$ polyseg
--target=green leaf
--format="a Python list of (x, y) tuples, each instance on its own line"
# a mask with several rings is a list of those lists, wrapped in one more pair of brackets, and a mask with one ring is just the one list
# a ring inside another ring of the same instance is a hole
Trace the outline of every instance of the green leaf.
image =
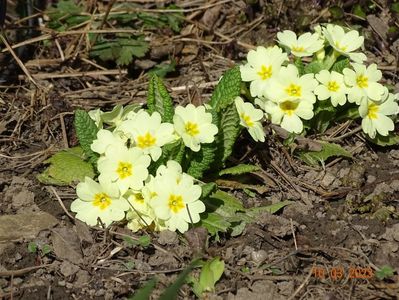
[(321, 151), (305, 151), (303, 150), (299, 152), (299, 158), (303, 161), (309, 165), (317, 165), (320, 163), (324, 164), (323, 163), (328, 159), (331, 157), (345, 157), (352, 158), (352, 154), (348, 151), (341, 147), (340, 145), (332, 143), (323, 143), (323, 146)]
[(52, 251), (52, 249), (50, 245), (45, 244), (41, 249), (41, 256), (43, 257), (48, 254)]
[(357, 3), (353, 7), (353, 14), (361, 18), (366, 19), (367, 16), (363, 9), (361, 5)]
[(291, 204), (295, 202), (291, 201), (285, 200), (287, 201), (283, 201), (272, 204), (268, 206), (259, 207), (255, 207), (247, 209), (246, 212), (249, 217), (253, 219), (258, 217), (261, 214), (265, 212), (272, 213), (270, 214), (274, 214), (286, 206)]
[(260, 169), (258, 166), (245, 164), (240, 164), (233, 167), (227, 168), (219, 172), (219, 174), (220, 176), (225, 175), (238, 175), (253, 172), (260, 170)]
[(315, 104), (314, 112), (314, 116), (310, 121), (309, 123), (311, 128), (316, 130), (316, 132), (321, 133), (325, 132), (329, 126), (331, 122), (331, 121), (335, 120), (336, 108), (332, 105), (330, 100), (325, 100), (323, 101), (317, 101)]
[(329, 11), (331, 15), (333, 18), (334, 19), (340, 19), (344, 17), (344, 12), (342, 8), (336, 5), (329, 7)]
[(210, 104), (215, 111), (217, 112), (233, 103), (235, 98), (240, 95), (241, 85), (241, 76), (239, 66), (235, 66), (235, 67), (227, 71), (223, 76), (217, 85), (211, 97)]
[(79, 109), (75, 111), (75, 115), (74, 124), (76, 132), (80, 145), (83, 150), (85, 155), (90, 158), (96, 158), (98, 155), (91, 150), (91, 144), (97, 137), (98, 128), (95, 123), (90, 117), (88, 113), (83, 110)]
[(203, 175), (211, 166), (215, 159), (215, 154), (216, 148), (214, 144), (203, 144), (198, 152), (191, 152), (188, 169), (187, 168), (187, 173), (197, 179), (202, 179)]
[(220, 258), (216, 257), (209, 261), (204, 264), (201, 271), (199, 281), (200, 294), (204, 293), (205, 292), (212, 292), (215, 290), (215, 286), (216, 282), (220, 279), (224, 271), (224, 267), (225, 267), (224, 261), (220, 260)]
[(391, 132), (388, 136), (384, 136), (377, 134), (375, 138), (371, 138), (367, 135), (366, 134), (366, 139), (375, 144), (383, 147), (397, 145), (399, 144), (399, 136)]
[(175, 71), (176, 63), (176, 62), (173, 58), (170, 63), (165, 63), (158, 65), (157, 65), (148, 72), (150, 74), (152, 74), (153, 73), (162, 78), (166, 76), (168, 73), (173, 72)]
[(149, 44), (145, 41), (143, 36), (135, 36), (129, 35), (119, 34), (117, 38), (111, 39), (107, 39), (102, 36), (98, 38), (95, 45), (91, 49), (89, 55), (94, 58), (98, 58), (104, 61), (114, 61), (120, 66), (124, 66), (128, 65), (132, 62), (134, 57), (143, 57), (149, 49)]
[(227, 232), (231, 225), (231, 224), (227, 219), (235, 217), (235, 213), (238, 211), (244, 211), (244, 208), (242, 204), (238, 199), (227, 193), (219, 190), (218, 190), (208, 198), (202, 199), (207, 208), (207, 212), (201, 216), (201, 220), (198, 224), (205, 227), (211, 235), (218, 235), (219, 232)]
[(131, 247), (134, 246), (140, 246), (144, 248), (148, 247), (151, 243), (151, 239), (150, 236), (146, 235), (142, 235), (144, 236), (140, 236), (137, 240), (130, 237), (123, 237), (123, 239), (126, 243), (127, 245)]
[(77, 5), (74, 0), (61, 0), (57, 2), (56, 7), (52, 7), (46, 10), (46, 14), (49, 18), (48, 27), (60, 31), (64, 31), (71, 27), (82, 23), (90, 19), (90, 16), (84, 15), (79, 15), (83, 12), (83, 8), (81, 5)]
[(320, 72), (320, 71), (324, 69), (324, 64), (322, 62), (315, 60), (317, 61), (314, 61), (305, 66), (304, 71), (305, 74), (312, 73), (316, 74)]
[(379, 280), (383, 280), (391, 277), (394, 276), (395, 269), (390, 266), (386, 265), (383, 265), (375, 274), (375, 275)]
[(396, 13), (399, 13), (399, 2), (394, 2), (396, 3), (392, 3), (391, 6), (391, 10)]
[(294, 61), (294, 65), (297, 67), (299, 75), (302, 76), (304, 73), (305, 75), (305, 65), (303, 63), (302, 59), (299, 57), (295, 57)]
[(219, 130), (218, 134), (216, 136), (217, 149), (216, 156), (216, 161), (217, 163), (213, 169), (222, 167), (224, 163), (231, 154), (232, 153), (234, 144), (240, 133), (241, 129), (239, 125), (239, 115), (233, 102), (231, 105), (221, 111)]
[(350, 67), (350, 62), (348, 58), (344, 58), (335, 62), (331, 68), (330, 72), (331, 71), (334, 71), (342, 74), (344, 69)]
[(82, 150), (79, 146), (74, 148), (68, 149), (54, 154), (51, 158), (47, 159), (44, 163), (49, 163), (50, 165), (46, 170), (37, 176), (38, 180), (44, 184), (63, 185), (69, 185), (75, 182), (83, 181), (86, 176), (92, 178), (95, 176), (94, 170), (92, 165), (84, 160), (84, 155)]
[(157, 280), (155, 277), (150, 280), (142, 287), (132, 296), (127, 299), (130, 300), (149, 300), (152, 292), (156, 286)]
[(163, 122), (173, 123), (174, 108), (172, 100), (164, 84), (163, 83), (161, 78), (154, 74), (152, 74), (149, 84), (147, 100), (148, 109), (150, 113), (157, 111), (161, 116)]
[(227, 221), (220, 215), (217, 213), (214, 212), (210, 213), (205, 213), (201, 215), (201, 221), (197, 224), (204, 227), (208, 230), (209, 234), (213, 236), (216, 236), (216, 239), (218, 239), (218, 233), (221, 232), (227, 232), (231, 226), (231, 223)]
[(173, 284), (172, 284), (162, 293), (158, 299), (159, 300), (173, 300), (178, 299), (178, 294), (180, 289), (186, 281), (186, 277), (190, 274), (193, 268), (196, 264), (198, 260), (195, 260), (185, 269), (181, 272)]
[(38, 247), (36, 243), (34, 242), (29, 242), (28, 246), (27, 248), (29, 253), (36, 253), (38, 249)]
[(217, 187), (217, 185), (213, 182), (209, 182), (211, 183), (208, 183), (201, 185), (202, 192), (201, 197), (203, 199), (207, 197), (212, 193), (214, 192)]

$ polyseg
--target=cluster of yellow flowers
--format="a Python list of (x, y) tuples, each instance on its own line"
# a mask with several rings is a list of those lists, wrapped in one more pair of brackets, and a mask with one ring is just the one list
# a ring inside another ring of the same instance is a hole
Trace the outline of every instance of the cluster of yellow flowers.
[[(340, 26), (329, 24), (325, 27), (317, 26), (314, 33), (304, 33), (298, 37), (294, 32), (286, 30), (277, 34), (278, 41), (281, 47), (275, 46), (267, 48), (260, 46), (248, 53), (247, 63), (240, 67), (243, 82), (250, 82), (250, 90), (251, 96), (256, 98), (255, 102), (265, 113), (265, 117), (275, 124), (279, 125), (290, 132), (299, 133), (303, 132), (303, 120), (311, 120), (314, 116), (314, 106), (317, 101), (330, 99), (332, 107), (342, 106), (349, 102), (358, 105), (359, 114), (362, 119), (362, 127), (364, 132), (373, 138), (378, 134), (386, 137), (394, 128), (394, 123), (390, 117), (398, 114), (399, 110), (397, 102), (398, 94), (394, 95), (389, 93), (388, 89), (378, 82), (382, 76), (375, 63), (367, 66), (362, 63), (366, 60), (366, 54), (355, 51), (363, 46), (364, 39), (356, 30), (346, 31)], [(308, 56), (315, 56), (314, 60), (322, 63), (325, 58), (326, 49), (330, 50), (334, 60), (341, 56), (347, 57), (351, 62), (350, 67), (345, 68), (341, 73), (329, 69), (331, 65), (317, 73), (300, 74), (298, 68), (293, 64), (289, 62), (290, 54), (297, 59)], [(256, 109), (249, 103), (245, 103), (251, 110)], [(260, 122), (261, 118), (257, 115), (256, 121)]]
[[(77, 213), (77, 218), (91, 225), (96, 225), (99, 218), (106, 227), (113, 222), (123, 220), (127, 212), (128, 227), (135, 231), (145, 227), (150, 227), (156, 230), (166, 229), (183, 232), (187, 231), (190, 223), (197, 223), (200, 219), (199, 214), (205, 211), (205, 206), (200, 199), (202, 188), (194, 182), (194, 178), (183, 172), (181, 166), (175, 161), (170, 161), (158, 168), (155, 177), (149, 174), (148, 169), (150, 165), (161, 157), (163, 146), (181, 139), (188, 148), (195, 152), (200, 150), (200, 144), (213, 142), (218, 129), (212, 122), (212, 115), (206, 111), (204, 106), (196, 107), (190, 104), (185, 107), (176, 106), (173, 123), (162, 122), (160, 114), (156, 111), (150, 115), (146, 110), (132, 111), (126, 114), (121, 113), (108, 123), (112, 127), (105, 129), (100, 129), (97, 134), (97, 139), (92, 142), (91, 149), (100, 155), (97, 164), (99, 173), (98, 182), (88, 178), (77, 185), (77, 192), (78, 198), (71, 204), (71, 210)], [(103, 112), (96, 110), (89, 114), (99, 127), (102, 127), (101, 117)]]

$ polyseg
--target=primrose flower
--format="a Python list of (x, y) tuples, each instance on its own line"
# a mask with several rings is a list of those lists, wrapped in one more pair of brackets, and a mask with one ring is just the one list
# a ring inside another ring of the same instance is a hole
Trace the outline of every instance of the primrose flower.
[(314, 92), (317, 96), (319, 100), (325, 100), (331, 97), (331, 102), (334, 107), (338, 105), (344, 105), (346, 102), (346, 86), (344, 82), (344, 78), (343, 75), (334, 71), (330, 72), (326, 70), (322, 70), (321, 72), (315, 75), (316, 79), (322, 84), (315, 88)]
[(156, 181), (155, 191), (156, 195), (152, 200), (151, 204), (154, 210), (156, 217), (163, 220), (166, 228), (172, 231), (178, 230), (183, 233), (188, 230), (189, 226), (188, 223), (197, 223), (200, 219), (199, 214), (205, 211), (205, 206), (203, 202), (199, 200), (203, 189), (198, 185), (184, 183), (178, 184), (174, 178), (163, 177)]
[(261, 118), (262, 120), (264, 114), (262, 110), (256, 108), (249, 102), (245, 103), (241, 97), (236, 97), (235, 102), (236, 108), (240, 118), (240, 125), (246, 128), (253, 139), (256, 141), (265, 142), (265, 134), (261, 122)]
[(281, 101), (277, 103), (270, 101), (263, 101), (259, 99), (255, 99), (255, 103), (263, 108), (267, 114), (272, 123), (280, 125), (283, 128), (290, 132), (299, 133), (303, 132), (303, 123), (301, 119), (309, 120), (314, 116), (313, 109), (313, 105), (311, 102), (298, 99), (291, 100), (289, 99)]
[(394, 100), (397, 99), (397, 94), (396, 96), (390, 93), (386, 90), (383, 97), (383, 101), (376, 102), (369, 99), (363, 102), (359, 108), (359, 113), (362, 118), (362, 130), (372, 138), (375, 138), (376, 134), (377, 133), (383, 136), (387, 136), (390, 131), (394, 130), (394, 123), (392, 119), (387, 116), (391, 115), (395, 115), (399, 113), (399, 108), (398, 103)]
[(282, 49), (277, 46), (267, 48), (260, 46), (255, 49), (248, 52), (247, 59), (248, 63), (244, 65), (240, 66), (241, 77), (243, 81), (250, 82), (250, 92), (253, 97), (259, 96), (259, 97), (263, 96), (270, 85), (269, 80), (276, 75), (279, 70), (281, 66), (287, 59), (287, 54), (283, 53)]
[(364, 37), (359, 35), (358, 31), (353, 30), (346, 32), (344, 30), (341, 26), (337, 25), (329, 24), (323, 30), (324, 37), (328, 40), (329, 44), (340, 54), (348, 57), (352, 60), (357, 63), (361, 63), (367, 59), (365, 54), (361, 53), (355, 53), (353, 52), (362, 46), (364, 41)]
[(74, 200), (71, 205), (70, 210), (77, 213), (76, 218), (92, 226), (97, 225), (97, 219), (100, 218), (103, 223), (108, 226), (114, 221), (120, 221), (125, 217), (125, 213), (129, 208), (129, 204), (121, 195), (117, 185), (114, 183), (101, 180), (97, 182), (88, 177), (86, 177), (84, 182), (79, 183), (76, 188), (78, 199)]
[(316, 52), (323, 48), (324, 42), (323, 40), (319, 39), (319, 34), (316, 33), (312, 34), (308, 32), (301, 35), (297, 38), (297, 34), (292, 31), (288, 30), (283, 30), (285, 31), (277, 33), (278, 42), (282, 45), (290, 49), (291, 53), (295, 56), (299, 57), (312, 56)]
[(102, 129), (100, 129), (97, 133), (97, 139), (93, 141), (91, 145), (91, 149), (95, 152), (100, 154), (104, 154), (107, 148), (111, 145), (118, 145), (123, 146), (125, 145), (125, 141), (116, 133), (114, 133), (108, 130)]
[(143, 187), (143, 183), (149, 174), (147, 169), (150, 164), (151, 160), (149, 156), (145, 154), (137, 147), (129, 148), (118, 145), (112, 145), (107, 148), (104, 157), (98, 161), (99, 179), (110, 181), (116, 183), (120, 190), (122, 195), (130, 188), (134, 190), (139, 190)]
[(315, 104), (316, 98), (313, 92), (316, 87), (317, 87), (318, 83), (314, 78), (314, 74), (306, 74), (302, 76), (299, 76), (298, 69), (294, 65), (290, 64), (286, 67), (282, 67), (276, 77), (271, 80), (271, 84), (272, 88), (268, 89), (266, 93), (267, 98), (275, 102), (279, 102), (289, 100), (293, 100), (298, 99), (310, 102)]
[(137, 193), (131, 192), (133, 193), (129, 193), (128, 200), (132, 207), (128, 212), (126, 217), (128, 221), (128, 228), (135, 232), (152, 224), (155, 218), (152, 208), (146, 203), (142, 193)]
[(372, 100), (377, 101), (381, 100), (382, 95), (384, 92), (384, 86), (377, 82), (381, 79), (382, 75), (381, 71), (377, 69), (377, 64), (372, 64), (366, 68), (366, 66), (361, 64), (351, 63), (354, 70), (347, 68), (343, 69), (344, 78), (345, 82), (349, 88), (348, 91), (348, 101), (352, 103), (354, 102), (359, 105), (363, 99), (366, 101), (368, 97)]
[(161, 177), (175, 178), (177, 184), (181, 184), (183, 182), (188, 182), (188, 184), (193, 184), (195, 179), (191, 176), (183, 172), (182, 169), (181, 165), (177, 162), (172, 160), (169, 160), (166, 165), (162, 165), (157, 168), (155, 180), (157, 180)]
[(211, 113), (207, 113), (204, 106), (200, 106), (196, 107), (189, 103), (186, 107), (177, 106), (175, 110), (175, 114), (173, 119), (174, 127), (176, 132), (183, 140), (184, 144), (192, 150), (196, 152), (200, 150), (200, 143), (211, 143), (214, 141), (214, 137), (217, 133), (218, 129), (216, 125), (212, 124), (212, 117)]
[(161, 147), (175, 140), (173, 125), (169, 123), (162, 123), (161, 116), (158, 112), (153, 112), (151, 116), (145, 110), (141, 110), (136, 114), (134, 115), (132, 119), (123, 121), (119, 128), (121, 130), (134, 141), (134, 145), (140, 149), (146, 154), (150, 155), (153, 161), (158, 160), (162, 153)]

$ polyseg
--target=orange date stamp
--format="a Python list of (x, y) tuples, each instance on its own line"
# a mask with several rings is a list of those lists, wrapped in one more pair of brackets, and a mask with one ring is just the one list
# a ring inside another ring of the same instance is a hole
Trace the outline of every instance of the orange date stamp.
[(374, 275), (374, 270), (370, 267), (353, 267), (345, 268), (342, 266), (336, 266), (328, 268), (323, 266), (313, 266), (312, 269), (312, 276), (318, 279), (329, 279), (333, 281), (339, 281), (347, 278), (350, 279), (371, 279)]

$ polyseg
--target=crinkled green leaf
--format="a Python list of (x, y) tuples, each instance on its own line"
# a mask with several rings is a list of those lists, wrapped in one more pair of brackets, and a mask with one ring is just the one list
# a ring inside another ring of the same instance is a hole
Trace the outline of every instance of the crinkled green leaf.
[(344, 69), (350, 67), (350, 62), (348, 58), (344, 57), (333, 64), (330, 71), (334, 71), (342, 74)]
[(79, 109), (75, 111), (74, 125), (77, 137), (82, 148), (84, 153), (87, 157), (95, 159), (98, 155), (91, 150), (91, 144), (97, 137), (98, 128), (95, 123), (90, 117), (88, 113), (83, 110)]
[(323, 101), (317, 101), (315, 104), (314, 113), (314, 117), (309, 121), (310, 127), (320, 133), (322, 133), (326, 131), (332, 121), (335, 120), (336, 108), (333, 107), (330, 100), (325, 100)]
[(367, 135), (366, 134), (366, 139), (375, 144), (383, 147), (397, 145), (399, 144), (399, 136), (391, 132), (388, 136), (382, 136), (378, 134), (377, 134), (375, 138), (371, 138)]
[(227, 232), (231, 226), (231, 224), (228, 220), (235, 217), (236, 212), (245, 210), (242, 204), (236, 197), (222, 191), (218, 190), (207, 198), (203, 199), (203, 201), (207, 208), (207, 212), (201, 216), (201, 220), (198, 225), (205, 227), (211, 235), (215, 235), (217, 236), (219, 232)]
[(322, 62), (315, 60), (317, 61), (314, 61), (305, 66), (304, 71), (305, 74), (312, 73), (316, 74), (320, 72), (320, 71), (324, 69), (324, 64)]
[(299, 57), (295, 57), (294, 64), (297, 67), (299, 75), (302, 76), (304, 73), (305, 75), (305, 65), (303, 63), (301, 58)]
[(187, 173), (197, 179), (201, 179), (206, 171), (210, 169), (211, 166), (215, 159), (215, 154), (216, 148), (214, 144), (202, 144), (201, 149), (197, 152), (191, 153), (189, 164), (187, 171)]
[(238, 175), (247, 173), (252, 172), (258, 171), (260, 169), (258, 166), (245, 164), (240, 164), (235, 166), (234, 166), (220, 171), (219, 174), (220, 176), (225, 175)]
[(174, 108), (172, 100), (165, 86), (162, 81), (162, 79), (155, 74), (152, 74), (149, 84), (147, 100), (148, 109), (150, 113), (157, 111), (162, 117), (162, 122), (168, 122), (173, 123)]
[(241, 77), (239, 66), (235, 66), (235, 67), (227, 71), (223, 76), (215, 88), (213, 93), (209, 104), (213, 107), (212, 108), (218, 112), (222, 109), (228, 106), (233, 103), (235, 98), (240, 95)]
[(86, 176), (92, 178), (95, 176), (94, 170), (92, 165), (84, 160), (84, 153), (81, 147), (75, 147), (70, 149), (64, 150), (55, 154), (44, 162), (51, 165), (43, 172), (37, 176), (38, 180), (43, 183), (47, 184), (60, 185), (69, 185), (75, 182), (83, 181)]
[(229, 105), (229, 106), (222, 110), (220, 115), (219, 130), (218, 134), (216, 136), (217, 149), (216, 156), (216, 164), (215, 166), (219, 168), (222, 167), (227, 158), (230, 156), (233, 150), (233, 147), (240, 133), (241, 129), (239, 125), (239, 116), (234, 103)]
[(217, 187), (217, 185), (213, 182), (209, 182), (211, 183), (208, 183), (201, 185), (202, 192), (201, 197), (203, 199), (207, 197), (212, 193), (214, 192)]
[(348, 151), (341, 147), (340, 145), (332, 143), (323, 143), (323, 146), (321, 151), (307, 151), (303, 150), (299, 152), (299, 158), (306, 163), (310, 165), (317, 165), (320, 163), (324, 164), (323, 163), (328, 159), (331, 157), (345, 157), (352, 158), (352, 154)]
[(206, 228), (211, 236), (216, 236), (216, 240), (218, 237), (219, 232), (227, 232), (231, 226), (231, 223), (225, 220), (220, 214), (214, 212), (212, 213), (206, 213), (201, 215), (201, 221), (197, 224)]
[(144, 286), (142, 287), (137, 291), (136, 291), (134, 295), (128, 298), (128, 300), (149, 300), (152, 293), (156, 285), (157, 281), (157, 280), (155, 277), (150, 280), (146, 282)]

